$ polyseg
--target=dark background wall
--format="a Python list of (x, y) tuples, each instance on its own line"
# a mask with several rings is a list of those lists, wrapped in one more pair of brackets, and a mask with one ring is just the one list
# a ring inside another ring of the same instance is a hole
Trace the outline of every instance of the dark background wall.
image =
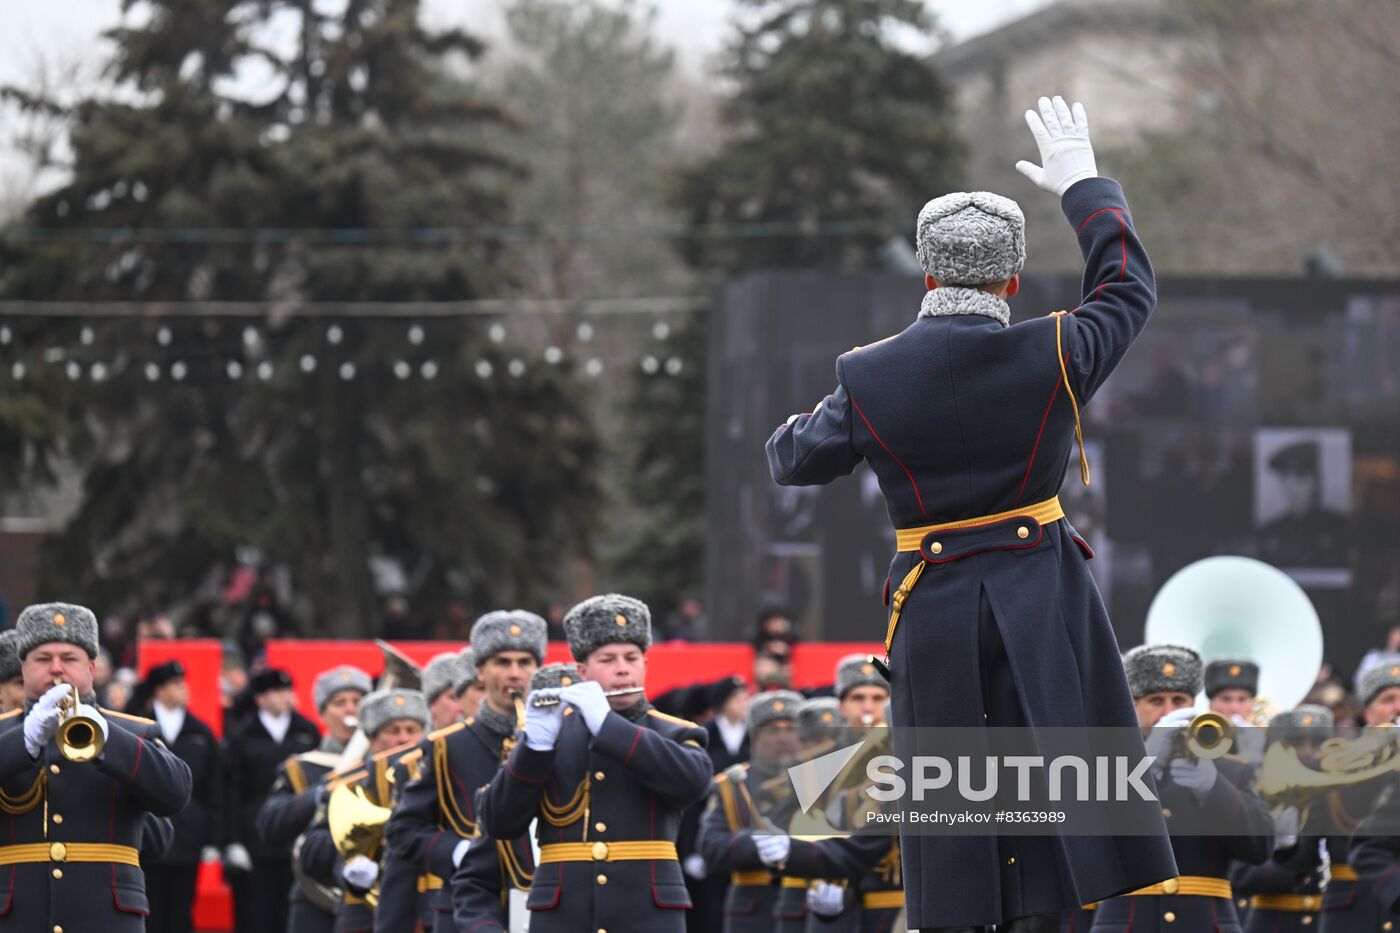
[[(1162, 299), (1152, 324), (1084, 416), (1095, 483), (1085, 491), (1072, 469), (1064, 495), (1069, 512), (1099, 553), (1093, 566), (1124, 648), (1139, 643), (1150, 598), (1173, 572), (1202, 557), (1223, 553), (1254, 555), (1284, 568), (1307, 589), (1322, 617), (1327, 655), (1346, 673), (1400, 614), (1400, 282), (1168, 278), (1158, 283)], [(743, 637), (762, 601), (788, 605), (806, 638), (879, 639), (885, 622), (880, 599), (894, 540), (880, 495), (867, 467), (828, 487), (797, 489), (777, 487), (768, 477), (763, 442), (790, 413), (809, 410), (834, 388), (836, 355), (903, 329), (916, 316), (923, 285), (903, 276), (769, 273), (737, 279), (718, 290), (710, 322), (707, 472), (709, 498), (708, 603), (717, 637)], [(1012, 305), (1014, 320), (1079, 304), (1077, 277), (1029, 277)], [(1292, 513), (1276, 454), (1316, 462), (1316, 499)]]

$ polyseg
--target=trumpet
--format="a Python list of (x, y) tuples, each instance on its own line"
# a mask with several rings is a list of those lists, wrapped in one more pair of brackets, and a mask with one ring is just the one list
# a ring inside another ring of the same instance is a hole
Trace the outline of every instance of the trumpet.
[[(92, 761), (101, 754), (105, 746), (105, 739), (98, 723), (90, 717), (79, 714), (78, 709), (81, 702), (76, 685), (69, 685), (72, 692), (59, 702), (60, 720), (56, 735), (56, 741), (60, 752), (65, 759), (77, 763)], [(64, 685), (60, 679), (54, 679), (54, 686)]]
[(1196, 715), (1188, 725), (1184, 734), (1184, 757), (1211, 760), (1222, 757), (1230, 752), (1235, 742), (1235, 729), (1230, 720), (1218, 713), (1208, 711)]
[[(557, 695), (532, 696), (529, 704), (534, 708), (545, 708), (559, 705), (562, 699)], [(645, 687), (630, 687), (611, 691), (605, 691), (602, 695), (609, 698), (619, 696), (644, 693)]]

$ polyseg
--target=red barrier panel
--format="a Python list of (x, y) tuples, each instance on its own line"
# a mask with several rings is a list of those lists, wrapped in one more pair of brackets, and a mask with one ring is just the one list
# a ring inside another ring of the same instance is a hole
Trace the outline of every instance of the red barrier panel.
[(884, 643), (864, 642), (822, 642), (818, 643), (799, 643), (793, 650), (794, 672), (794, 687), (799, 689), (830, 685), (834, 682), (835, 668), (840, 659), (850, 654), (873, 655), (884, 658)]
[(142, 678), (153, 667), (176, 658), (185, 666), (190, 695), (190, 711), (211, 727), (217, 737), (222, 737), (223, 715), (220, 687), (222, 664), (222, 646), (218, 640), (210, 639), (192, 640), (147, 640), (138, 644), (137, 672)]
[(201, 864), (198, 876), (193, 916), (195, 930), (222, 933), (233, 929), (233, 909), (231, 891), (223, 879), (220, 863), (206, 862)]

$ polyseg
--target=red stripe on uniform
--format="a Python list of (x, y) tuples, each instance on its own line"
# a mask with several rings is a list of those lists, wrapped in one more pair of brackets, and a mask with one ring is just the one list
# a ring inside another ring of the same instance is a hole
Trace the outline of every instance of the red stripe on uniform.
[[(1048, 421), (1048, 416), (1058, 395), (1058, 391), (1063, 383), (1063, 378), (1057, 374), (1054, 390), (1045, 410), (1037, 436), (1016, 501), (1019, 503), (1024, 495), (1029, 476), (1037, 455), (1039, 445), (1042, 439), (1045, 426)], [(1070, 354), (1066, 353), (1065, 357), (1066, 365), (1068, 365)]]
[(848, 392), (848, 397), (856, 411), (872, 435), (880, 445), (901, 468), (908, 478), (917, 500), (922, 514), (927, 518), (927, 513), (918, 490), (915, 480), (911, 472), (880, 437), (864, 414), (855, 400)]

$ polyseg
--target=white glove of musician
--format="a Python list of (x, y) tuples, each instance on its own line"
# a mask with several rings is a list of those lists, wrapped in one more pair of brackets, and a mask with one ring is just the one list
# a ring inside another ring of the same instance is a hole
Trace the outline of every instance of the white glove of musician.
[(823, 917), (834, 917), (843, 912), (845, 889), (839, 886), (825, 881), (818, 881), (807, 890), (807, 905), (812, 912)]
[(454, 869), (459, 867), (469, 850), (471, 845), (471, 840), (463, 839), (457, 843), (453, 850), (451, 858)]
[(252, 861), (248, 851), (241, 843), (233, 843), (225, 847), (223, 861), (224, 868), (242, 872), (250, 872), (252, 868)]
[(560, 698), (576, 708), (591, 733), (597, 735), (612, 708), (599, 683), (595, 681), (581, 681), (560, 689)]
[(341, 874), (348, 886), (361, 890), (367, 890), (372, 889), (379, 875), (379, 865), (373, 860), (365, 856), (355, 856), (343, 866)]
[(1207, 795), (1218, 779), (1218, 769), (1210, 759), (1176, 758), (1169, 764), (1169, 776), (1171, 781), (1179, 786), (1191, 790), (1198, 800), (1203, 798)]
[(95, 721), (101, 730), (104, 742), (108, 738), (109, 732), (109, 727), (105, 718), (96, 707), (81, 703), (77, 707), (76, 715), (88, 718)]
[(1150, 731), (1145, 743), (1146, 754), (1155, 758), (1150, 770), (1156, 779), (1160, 779), (1165, 772), (1180, 735), (1180, 729), (1188, 725), (1198, 712), (1193, 707), (1184, 707), (1164, 715)]
[(1052, 100), (1043, 96), (1039, 100), (1039, 113), (1033, 110), (1026, 111), (1025, 117), (1039, 149), (1042, 165), (1038, 166), (1025, 160), (1016, 162), (1016, 169), (1040, 188), (1062, 197), (1075, 182), (1098, 176), (1093, 150), (1089, 139), (1087, 118), (1082, 104), (1076, 102), (1071, 110), (1062, 97), (1057, 96)]
[(39, 699), (26, 716), (24, 724), (24, 738), (25, 746), (31, 758), (37, 759), (43, 749), (53, 737), (58, 727), (61, 714), (59, 706), (64, 697), (71, 695), (71, 686), (61, 683), (50, 688)]
[(1297, 843), (1300, 825), (1300, 814), (1297, 806), (1290, 806), (1277, 811), (1274, 815), (1275, 838), (1274, 850), (1290, 849)]
[(783, 864), (787, 859), (790, 852), (791, 840), (789, 836), (785, 834), (775, 835), (754, 835), (754, 840), (758, 855), (765, 865), (774, 866)]
[(526, 701), (525, 738), (527, 747), (536, 751), (549, 751), (553, 749), (562, 726), (563, 718), (563, 705), (559, 703), (544, 707), (536, 707), (533, 701), (537, 698), (549, 696), (559, 696), (560, 688), (541, 688), (530, 693)]
[(697, 853), (692, 853), (684, 858), (682, 862), (683, 870), (687, 876), (697, 881), (703, 880), (708, 875), (703, 856)]
[(217, 847), (213, 846), (206, 846), (201, 849), (200, 858), (200, 862), (216, 862), (220, 860), (220, 853)]

